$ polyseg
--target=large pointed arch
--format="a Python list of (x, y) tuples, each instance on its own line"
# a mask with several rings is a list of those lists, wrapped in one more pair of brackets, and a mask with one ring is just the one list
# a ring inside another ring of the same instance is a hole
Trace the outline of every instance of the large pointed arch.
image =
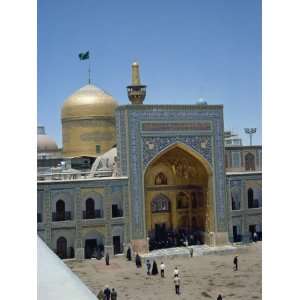
[[(189, 232), (196, 228), (202, 235), (202, 242), (206, 243), (210, 232), (215, 231), (213, 193), (213, 169), (210, 163), (199, 153), (189, 146), (180, 142), (176, 142), (165, 148), (153, 157), (146, 166), (144, 170), (145, 211), (146, 227), (147, 232), (150, 237), (157, 240), (155, 231), (158, 227), (160, 231), (159, 236), (164, 236), (161, 231), (163, 227), (168, 231), (184, 230)], [(163, 212), (153, 215), (152, 208), (153, 199), (162, 193), (170, 199), (170, 213)], [(168, 180), (168, 185), (157, 185), (155, 181), (156, 176), (161, 173), (165, 174)], [(184, 194), (189, 203), (186, 205), (177, 205), (180, 193)], [(201, 195), (205, 195), (204, 205), (196, 205), (195, 203), (201, 203)], [(194, 198), (199, 196), (199, 201)], [(166, 243), (163, 240), (161, 244)], [(194, 204), (191, 204), (194, 199)]]
[(188, 145), (181, 142), (176, 142), (169, 145), (162, 150), (153, 157), (147, 164), (144, 169), (144, 175), (146, 172), (148, 167), (151, 165), (165, 154), (171, 150), (175, 148), (179, 148), (185, 151), (201, 162), (205, 168), (209, 176), (213, 174), (213, 170), (211, 164), (207, 161), (209, 160), (205, 159), (203, 155), (198, 152)]

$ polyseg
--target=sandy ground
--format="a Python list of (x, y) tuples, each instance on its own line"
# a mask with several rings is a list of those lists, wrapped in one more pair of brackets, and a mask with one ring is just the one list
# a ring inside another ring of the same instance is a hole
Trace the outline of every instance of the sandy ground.
[[(66, 263), (96, 295), (106, 284), (117, 289), (118, 295), (118, 300), (127, 299), (142, 300), (151, 300), (186, 299), (190, 300), (197, 299), (216, 299), (219, 293), (223, 296), (223, 299), (230, 299), (234, 300), (241, 299), (245, 300), (250, 299), (261, 299), (261, 243), (255, 243), (246, 248), (241, 248), (236, 251), (239, 256), (239, 271), (233, 271), (233, 254), (215, 255), (200, 256), (191, 258), (187, 257), (167, 257), (163, 260), (166, 266), (165, 274), (165, 278), (161, 278), (159, 274), (155, 276), (147, 276), (146, 269), (144, 263), (142, 268), (137, 269), (134, 262), (128, 262), (125, 257), (118, 257), (111, 259), (111, 266), (106, 266), (104, 260), (86, 260), (81, 262), (71, 261), (67, 261)], [(179, 270), (181, 281), (181, 295), (176, 295), (173, 280), (173, 272), (176, 265)], [(158, 267), (161, 261), (157, 261)]]

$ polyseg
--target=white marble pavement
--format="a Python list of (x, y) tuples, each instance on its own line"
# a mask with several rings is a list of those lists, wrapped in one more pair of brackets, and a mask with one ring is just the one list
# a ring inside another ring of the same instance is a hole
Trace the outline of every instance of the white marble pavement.
[(182, 247), (168, 248), (164, 249), (154, 250), (146, 254), (140, 256), (143, 258), (157, 258), (167, 256), (189, 256), (190, 254), (190, 248), (193, 248), (193, 256), (198, 256), (216, 254), (220, 254), (232, 253), (236, 251), (237, 247), (230, 245), (221, 246), (215, 247), (210, 247), (206, 245), (193, 245), (195, 246)]

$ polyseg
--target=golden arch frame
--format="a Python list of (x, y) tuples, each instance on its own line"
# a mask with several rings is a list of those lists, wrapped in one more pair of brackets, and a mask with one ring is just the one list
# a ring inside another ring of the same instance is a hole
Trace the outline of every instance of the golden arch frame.
[(175, 142), (162, 150), (153, 157), (147, 164), (144, 169), (143, 174), (144, 199), (144, 206), (145, 226), (146, 232), (149, 227), (147, 219), (146, 208), (146, 203), (147, 199), (146, 194), (146, 177), (147, 173), (154, 164), (161, 158), (166, 154), (173, 149), (178, 148), (184, 151), (188, 155), (189, 155), (195, 159), (203, 166), (207, 176), (207, 193), (206, 209), (205, 240), (206, 243), (209, 243), (209, 233), (214, 232), (216, 228), (215, 221), (215, 216), (214, 212), (215, 212), (214, 196), (213, 192), (214, 190), (213, 185), (214, 187), (214, 175), (213, 168), (209, 162), (199, 153), (186, 144), (179, 142)]

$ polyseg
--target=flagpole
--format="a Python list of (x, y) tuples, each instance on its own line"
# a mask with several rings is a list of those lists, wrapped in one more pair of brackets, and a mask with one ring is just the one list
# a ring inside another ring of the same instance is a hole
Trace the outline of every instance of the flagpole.
[(90, 59), (89, 57), (89, 61), (88, 74), (88, 84), (92, 83), (91, 82), (91, 75), (90, 77), (91, 73), (91, 70)]

